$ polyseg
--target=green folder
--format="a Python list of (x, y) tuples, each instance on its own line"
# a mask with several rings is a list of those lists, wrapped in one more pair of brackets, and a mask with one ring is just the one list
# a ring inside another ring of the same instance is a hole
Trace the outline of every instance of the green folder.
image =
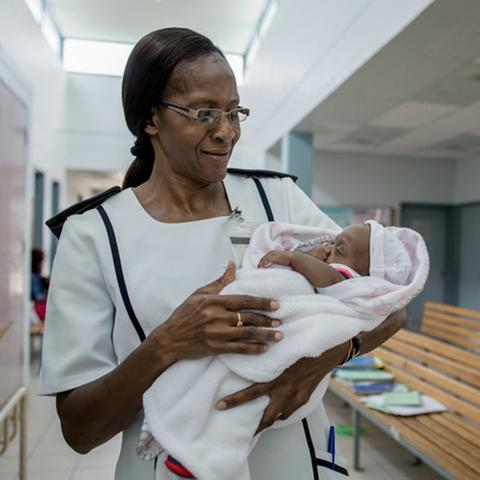
[(338, 369), (335, 374), (336, 378), (341, 380), (357, 382), (364, 381), (386, 381), (393, 380), (393, 376), (391, 373), (385, 372), (381, 370), (371, 369), (348, 370)]
[(422, 401), (419, 392), (415, 391), (410, 391), (408, 392), (387, 392), (383, 394), (383, 406), (387, 407), (392, 405), (401, 406), (422, 406)]

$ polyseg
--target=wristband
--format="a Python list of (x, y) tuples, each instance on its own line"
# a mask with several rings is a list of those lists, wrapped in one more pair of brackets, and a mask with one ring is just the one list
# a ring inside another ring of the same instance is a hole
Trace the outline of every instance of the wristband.
[(356, 357), (360, 354), (361, 346), (361, 339), (360, 335), (356, 335), (351, 339), (352, 343), (352, 349), (353, 351), (352, 358)]

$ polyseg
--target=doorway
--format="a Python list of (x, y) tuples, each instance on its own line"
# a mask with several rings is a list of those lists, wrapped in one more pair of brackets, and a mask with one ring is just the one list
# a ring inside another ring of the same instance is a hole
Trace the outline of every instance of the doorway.
[(441, 205), (415, 204), (401, 204), (401, 226), (410, 228), (419, 232), (425, 240), (430, 256), (430, 273), (423, 292), (407, 306), (407, 328), (419, 332), (421, 323), (425, 301), (429, 300), (444, 303), (447, 299), (447, 286), (450, 282), (448, 277), (452, 267), (448, 259), (449, 235), (451, 231), (451, 206)]

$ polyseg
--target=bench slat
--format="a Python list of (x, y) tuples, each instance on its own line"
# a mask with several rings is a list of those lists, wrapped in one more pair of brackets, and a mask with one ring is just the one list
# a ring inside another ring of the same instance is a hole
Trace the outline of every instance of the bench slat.
[(478, 344), (471, 341), (462, 337), (460, 337), (443, 332), (438, 331), (438, 329), (433, 329), (429, 327), (426, 326), (422, 327), (422, 332), (450, 342), (455, 345), (460, 345), (472, 350), (479, 348)]
[(476, 319), (480, 319), (480, 311), (463, 307), (453, 306), (451, 305), (428, 301), (425, 304), (425, 309), (434, 310), (442, 312), (442, 311)]
[(480, 387), (480, 371), (468, 366), (465, 366), (436, 354), (422, 349), (418, 347), (410, 345), (400, 341), (393, 337), (383, 346), (386, 348), (415, 359), (422, 364), (430, 366), (449, 374), (458, 379), (461, 379), (476, 387)]
[(458, 433), (465, 438), (478, 444), (479, 433), (480, 429), (480, 424), (476, 424), (469, 422), (467, 422), (465, 418), (461, 417), (451, 412), (447, 412), (437, 419), (440, 423), (444, 423), (448, 427), (455, 428)]
[(422, 321), (422, 327), (428, 327), (437, 329), (437, 328), (443, 331), (465, 337), (475, 339), (480, 339), (480, 331), (475, 331), (471, 329), (462, 328), (462, 327), (445, 323), (446, 322), (437, 321), (424, 317)]
[[(409, 331), (405, 329), (401, 329), (391, 338), (403, 341), (409, 344), (417, 346), (423, 349), (428, 350), (434, 353), (438, 352), (447, 358), (448, 358), (462, 364), (467, 365), (476, 369), (480, 369), (480, 355), (467, 351), (464, 349), (457, 346), (451, 345), (444, 342), (419, 333)], [(388, 341), (384, 344), (388, 346)]]
[[(380, 347), (377, 354), (387, 363), (388, 369), (392, 365), (401, 368), (404, 374), (410, 374), (418, 380), (420, 379), (425, 382), (428, 382), (441, 388), (449, 393), (459, 397), (463, 400), (467, 400), (474, 404), (480, 404), (480, 397), (478, 390), (443, 374), (422, 365), (413, 360), (397, 354)], [(480, 409), (477, 410), (480, 418)]]
[(425, 309), (424, 318), (426, 318), (441, 321), (445, 323), (453, 324), (473, 329), (474, 330), (480, 330), (480, 321), (476, 320), (471, 320), (461, 317), (450, 314), (441, 313), (434, 310), (429, 310)]
[(430, 415), (422, 415), (418, 416), (417, 420), (426, 430), (429, 434), (435, 436), (435, 442), (440, 445), (446, 450), (449, 451), (460, 460), (464, 462), (474, 469), (480, 472), (480, 445), (478, 443), (473, 443), (466, 440), (450, 429), (446, 429), (443, 425), (437, 422), (435, 418), (435, 414)]
[(480, 473), (480, 462), (473, 458), (474, 452), (467, 454), (460, 450), (457, 445), (451, 442), (449, 443), (444, 441), (436, 435), (434, 444), (432, 441), (433, 432), (417, 421), (413, 422), (408, 422), (408, 428), (414, 431), (421, 439), (430, 444), (430, 450), (434, 446), (443, 452), (443, 462), (452, 462), (456, 460), (462, 465), (463, 463), (462, 474), (455, 478), (467, 478), (465, 474), (467, 470), (475, 472), (477, 480)]

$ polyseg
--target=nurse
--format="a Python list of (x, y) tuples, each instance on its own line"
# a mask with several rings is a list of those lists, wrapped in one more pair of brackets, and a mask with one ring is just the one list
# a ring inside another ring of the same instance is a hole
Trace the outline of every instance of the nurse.
[[(218, 294), (235, 276), (231, 247), (224, 228), (233, 209), (238, 208), (248, 222), (266, 222), (268, 208), (275, 220), (300, 224), (338, 228), (285, 174), (254, 179), (237, 172), (227, 174), (227, 165), (233, 149), (240, 136), (240, 124), (250, 112), (241, 105), (234, 76), (221, 51), (208, 38), (187, 29), (173, 28), (154, 31), (140, 40), (131, 53), (123, 79), (123, 103), (127, 125), (136, 138), (132, 153), (137, 157), (126, 174), (123, 190), (104, 201), (101, 211), (95, 209), (70, 217), (63, 227), (51, 279), (43, 354), (40, 393), (55, 395), (65, 441), (77, 452), (86, 453), (122, 432), (122, 444), (115, 480), (177, 479), (163, 464), (162, 457), (158, 462), (141, 460), (135, 455), (142, 421), (142, 395), (156, 379), (177, 361), (233, 352), (256, 356), (282, 338), (268, 314), (277, 308), (275, 299)], [(286, 428), (268, 430), (261, 435), (249, 459), (249, 467), (241, 480), (340, 479), (347, 473), (337, 454), (334, 464), (327, 448), (329, 422), (322, 407), (303, 421)], [(271, 399), (257, 431), (262, 431), (278, 419), (284, 419), (306, 402), (321, 380), (346, 359), (353, 342), (346, 342), (313, 359), (302, 359), (270, 383), (255, 385), (217, 400), (217, 409), (231, 408), (266, 394)], [(402, 326), (403, 314), (394, 314), (373, 331), (362, 333), (354, 342), (363, 354), (384, 342)]]

